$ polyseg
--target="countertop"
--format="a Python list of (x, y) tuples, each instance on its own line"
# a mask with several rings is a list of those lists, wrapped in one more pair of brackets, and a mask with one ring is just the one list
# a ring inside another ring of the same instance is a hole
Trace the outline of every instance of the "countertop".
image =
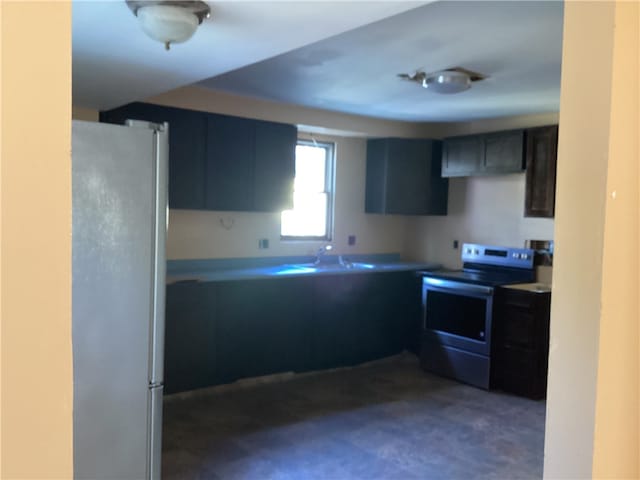
[(344, 274), (358, 274), (422, 270), (434, 270), (439, 268), (441, 264), (400, 261), (398, 254), (379, 254), (377, 255), (367, 255), (349, 256), (348, 261), (351, 267), (339, 264), (337, 256), (327, 256), (320, 265), (313, 265), (315, 257), (294, 257), (260, 258), (253, 262), (249, 259), (225, 259), (218, 261), (209, 259), (203, 260), (169, 261), (167, 267), (166, 284), (225, 281), (271, 278), (299, 277)]
[(506, 288), (520, 290), (536, 293), (551, 293), (551, 286), (548, 284), (537, 282), (532, 283), (527, 283), (508, 285), (503, 286), (503, 288)]

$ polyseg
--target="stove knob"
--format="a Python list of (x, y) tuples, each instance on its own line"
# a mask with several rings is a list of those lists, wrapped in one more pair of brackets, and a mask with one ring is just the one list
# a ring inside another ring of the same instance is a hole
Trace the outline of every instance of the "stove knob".
[(529, 258), (528, 254), (524, 253), (520, 255), (520, 258), (524, 260), (527, 260)]
[(515, 253), (512, 253), (512, 257), (515, 259), (519, 258), (519, 254), (517, 252), (513, 252)]
[(477, 249), (475, 249), (474, 252), (475, 255), (478, 255), (479, 254), (479, 250)]
[(467, 254), (471, 254), (472, 253), (472, 249), (468, 248), (467, 247), (466, 252)]

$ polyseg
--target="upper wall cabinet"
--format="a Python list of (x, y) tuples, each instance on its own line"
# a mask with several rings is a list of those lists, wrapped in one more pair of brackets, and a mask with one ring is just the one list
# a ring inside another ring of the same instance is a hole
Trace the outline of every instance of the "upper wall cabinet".
[(169, 122), (169, 204), (171, 208), (194, 209), (205, 209), (205, 204), (206, 138), (207, 121), (206, 114), (194, 111), (141, 103), (133, 103), (116, 109), (100, 113), (100, 121), (109, 123), (122, 124), (128, 119), (144, 120), (156, 123)]
[(486, 134), (446, 138), (443, 143), (442, 164), (442, 177), (452, 177), (501, 174), (522, 172), (524, 168), (524, 132), (519, 130)]
[(254, 165), (255, 147), (253, 122), (248, 119), (219, 115), (208, 115), (206, 143), (207, 148), (206, 207), (211, 210), (229, 210), (250, 211), (254, 204), (253, 195)]
[(169, 204), (171, 208), (242, 211), (277, 212), (291, 207), (295, 169), (295, 149), (297, 141), (297, 130), (295, 126), (284, 124), (140, 103), (133, 103), (111, 111), (101, 112), (101, 122), (120, 123), (127, 119), (137, 119), (155, 122), (169, 122), (170, 159), (169, 164)]
[(528, 129), (526, 133), (526, 183), (525, 206), (525, 217), (554, 217), (555, 197), (556, 171), (558, 132), (558, 125), (537, 128)]
[(366, 213), (419, 215), (447, 215), (448, 180), (441, 177), (441, 141), (418, 139), (384, 138), (368, 140), (367, 145), (367, 164), (365, 209)]
[(297, 141), (297, 128), (291, 125), (221, 115), (211, 114), (207, 116), (207, 151), (208, 167), (206, 185), (206, 209), (215, 210), (256, 211), (265, 212), (280, 211), (292, 207), (292, 196), (295, 171), (295, 148)]

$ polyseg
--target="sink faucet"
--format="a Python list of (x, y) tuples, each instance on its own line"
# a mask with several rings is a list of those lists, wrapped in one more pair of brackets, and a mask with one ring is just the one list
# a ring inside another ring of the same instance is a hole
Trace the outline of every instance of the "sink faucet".
[(314, 263), (317, 265), (321, 263), (321, 260), (324, 255), (329, 251), (331, 251), (333, 247), (330, 245), (325, 245), (327, 246), (320, 247), (317, 252), (316, 255), (316, 259)]

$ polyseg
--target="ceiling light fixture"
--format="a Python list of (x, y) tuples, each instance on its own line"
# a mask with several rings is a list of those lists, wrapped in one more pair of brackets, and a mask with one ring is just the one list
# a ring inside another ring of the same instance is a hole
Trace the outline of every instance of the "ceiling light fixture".
[(468, 89), (471, 87), (471, 81), (470, 77), (467, 73), (457, 71), (445, 70), (426, 75), (422, 82), (422, 86), (437, 93), (448, 94), (458, 93)]
[(407, 80), (418, 83), (423, 87), (436, 93), (445, 94), (450, 94), (462, 92), (470, 88), (473, 82), (477, 82), (488, 78), (487, 76), (461, 67), (454, 67), (429, 73), (419, 70), (414, 71), (411, 73), (404, 73), (398, 74), (398, 77)]
[(191, 38), (203, 20), (210, 17), (210, 8), (205, 2), (197, 0), (126, 0), (127, 5), (138, 19), (142, 29), (150, 38), (164, 43), (165, 49), (169, 51), (171, 43), (182, 43)]

